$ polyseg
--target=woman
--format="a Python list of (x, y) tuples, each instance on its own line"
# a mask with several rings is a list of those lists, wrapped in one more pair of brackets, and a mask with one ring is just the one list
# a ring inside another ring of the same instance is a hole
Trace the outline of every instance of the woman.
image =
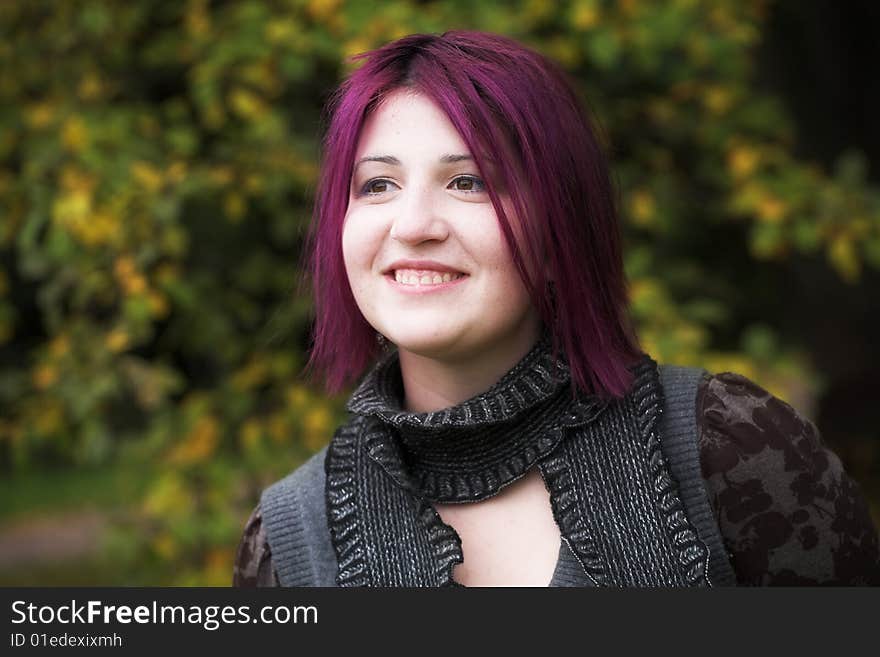
[(441, 36), (411, 35), (362, 56), (366, 63), (345, 81), (334, 98), (310, 245), (317, 318), (310, 363), (335, 391), (363, 376), (349, 402), (350, 419), (319, 454), (264, 493), (245, 530), (236, 562), (236, 585), (377, 586), (489, 585), (584, 586), (662, 586), (754, 584), (860, 584), (880, 582), (877, 537), (861, 495), (808, 421), (741, 375), (658, 365), (639, 349), (628, 319), (619, 232), (607, 166), (587, 116), (559, 68), (508, 38), (475, 32), (449, 32)]

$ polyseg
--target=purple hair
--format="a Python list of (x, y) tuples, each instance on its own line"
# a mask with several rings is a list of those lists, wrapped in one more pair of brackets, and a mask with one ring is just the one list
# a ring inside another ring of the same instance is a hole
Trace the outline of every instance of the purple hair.
[[(361, 376), (378, 355), (376, 333), (359, 311), (349, 285), (342, 255), (342, 231), (357, 145), (365, 118), (393, 91), (406, 87), (429, 97), (444, 111), (467, 145), (484, 180), (510, 252), (527, 291), (553, 341), (554, 352), (564, 351), (574, 387), (604, 397), (623, 397), (634, 380), (628, 368), (641, 354), (629, 315), (619, 227), (608, 165), (589, 118), (562, 70), (546, 58), (503, 36), (480, 32), (452, 31), (439, 35), (414, 34), (353, 58), (365, 62), (341, 84), (327, 105), (330, 116), (312, 225), (305, 252), (314, 295), (316, 319), (308, 369), (322, 374), (328, 390), (335, 393)], [(497, 191), (507, 189), (516, 217), (522, 217), (522, 239), (517, 241)], [(487, 176), (487, 159), (493, 160), (493, 176)]]

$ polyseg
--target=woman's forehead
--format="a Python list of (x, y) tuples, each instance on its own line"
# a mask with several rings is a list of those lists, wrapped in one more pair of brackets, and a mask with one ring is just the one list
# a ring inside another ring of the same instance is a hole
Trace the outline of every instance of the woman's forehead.
[(501, 178), (503, 174), (498, 160), (504, 158), (516, 165), (508, 148), (499, 143), (481, 139), (478, 132), (475, 136), (477, 141), (471, 149), (443, 109), (429, 96), (413, 88), (399, 88), (386, 95), (367, 116), (358, 138), (358, 143), (352, 165), (353, 173), (363, 163), (372, 161), (392, 166), (404, 167), (423, 164), (442, 169), (468, 161), (472, 162), (490, 185), (498, 185), (495, 190), (504, 195), (507, 182)]
[(424, 94), (407, 89), (402, 89), (391, 93), (367, 116), (359, 137), (356, 160), (369, 156), (391, 155), (403, 160), (399, 155), (408, 153), (415, 155), (435, 150), (441, 155), (471, 155), (470, 150), (450, 119), (436, 103)]

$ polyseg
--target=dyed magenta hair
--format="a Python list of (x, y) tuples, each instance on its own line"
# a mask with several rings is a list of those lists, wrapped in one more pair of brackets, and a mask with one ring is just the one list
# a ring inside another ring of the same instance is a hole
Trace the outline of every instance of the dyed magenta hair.
[[(347, 280), (342, 251), (342, 231), (357, 145), (365, 118), (392, 92), (404, 87), (428, 96), (445, 112), (470, 150), (484, 180), (514, 262), (534, 304), (552, 336), (555, 353), (561, 348), (570, 366), (573, 385), (584, 391), (606, 397), (623, 397), (633, 381), (628, 366), (641, 355), (629, 318), (619, 227), (608, 166), (588, 116), (560, 68), (542, 56), (506, 37), (480, 32), (452, 31), (439, 35), (410, 35), (353, 59), (365, 61), (338, 89), (327, 106), (330, 118), (311, 231), (306, 246), (307, 268), (312, 280), (316, 314), (314, 338), (308, 369), (323, 375), (329, 392), (337, 392), (360, 376), (379, 354), (376, 333), (359, 311)], [(523, 239), (517, 242), (497, 192), (507, 190), (516, 216), (523, 217)], [(493, 159), (493, 177), (486, 176), (486, 158)]]

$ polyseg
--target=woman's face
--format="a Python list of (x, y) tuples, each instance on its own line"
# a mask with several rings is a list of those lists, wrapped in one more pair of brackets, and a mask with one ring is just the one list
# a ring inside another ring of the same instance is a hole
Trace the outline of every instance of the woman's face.
[(391, 94), (367, 119), (358, 144), (343, 235), (343, 256), (352, 293), (366, 321), (402, 350), (437, 360), (472, 362), (485, 354), (532, 346), (541, 324), (510, 256), (493, 207), (468, 148), (444, 112), (427, 97), (404, 89)]

